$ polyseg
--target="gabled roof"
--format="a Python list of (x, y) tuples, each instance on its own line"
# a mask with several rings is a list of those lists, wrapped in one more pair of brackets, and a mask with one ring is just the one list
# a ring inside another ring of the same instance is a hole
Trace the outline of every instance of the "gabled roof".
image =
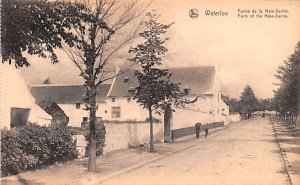
[(171, 68), (170, 67), (169, 72), (172, 73), (171, 80), (172, 82), (181, 84), (180, 87), (182, 91), (185, 88), (189, 88), (190, 90), (189, 94), (197, 95), (204, 94), (212, 94), (214, 89), (215, 73), (215, 67), (213, 66), (200, 66), (196, 67), (191, 67)]
[[(180, 86), (181, 90), (187, 87), (190, 89), (189, 94), (198, 95), (208, 94), (212, 94), (214, 89), (215, 73), (215, 66), (198, 66), (196, 67), (187, 67), (169, 68), (168, 70), (172, 73), (171, 80), (172, 82), (181, 84)], [(138, 83), (134, 75), (134, 70), (132, 69), (116, 77), (112, 85), (111, 92), (107, 95), (111, 97), (130, 96), (130, 93), (127, 91), (131, 89), (138, 86)], [(125, 84), (125, 78), (128, 78), (128, 82)]]
[[(130, 69), (124, 73), (121, 74), (116, 77), (113, 82), (112, 85), (111, 91), (109, 92), (108, 96), (115, 97), (126, 96), (130, 96), (130, 93), (127, 91), (130, 90), (132, 87), (133, 89), (138, 86), (138, 82), (135, 76), (134, 75), (134, 69)], [(128, 81), (128, 82), (125, 83), (124, 81), (127, 77)]]
[[(55, 101), (58, 104), (68, 104), (83, 103), (83, 97), (85, 93), (85, 86), (81, 85), (54, 85), (50, 84), (50, 85), (46, 84), (48, 85), (39, 85), (31, 86), (30, 91), (30, 92), (35, 99), (36, 103), (39, 103), (40, 101), (49, 100)], [(97, 87), (96, 103), (100, 103), (105, 102), (108, 92), (110, 88), (111, 84), (102, 84)]]

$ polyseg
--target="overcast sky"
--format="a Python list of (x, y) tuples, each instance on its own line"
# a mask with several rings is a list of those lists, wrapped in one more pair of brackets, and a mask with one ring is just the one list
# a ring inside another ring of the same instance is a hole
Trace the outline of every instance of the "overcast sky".
[[(276, 82), (274, 75), (278, 66), (282, 64), (293, 52), (297, 42), (300, 41), (300, 1), (250, 1), (231, 1), (231, 3), (219, 1), (173, 0), (153, 0), (148, 10), (155, 9), (161, 16), (161, 22), (166, 23), (176, 22), (168, 32), (170, 39), (167, 45), (169, 49), (168, 55), (166, 56), (167, 66), (181, 66), (212, 65), (217, 64), (220, 72), (221, 81), (224, 94), (228, 94), (232, 97), (239, 97), (243, 87), (247, 84), (251, 85), (259, 98), (272, 97), (275, 86), (271, 84)], [(21, 69), (28, 85), (33, 84), (40, 83), (49, 76), (54, 83), (82, 83), (75, 67), (64, 56), (62, 61), (58, 64), (53, 65), (41, 59), (34, 57), (30, 57), (31, 63), (31, 67), (26, 69)], [(288, 18), (280, 18), (244, 19), (238, 18), (238, 9), (263, 9), (285, 9), (289, 11)], [(205, 16), (204, 10), (228, 12), (228, 16)], [(199, 12), (199, 16), (196, 20), (189, 17), (189, 9), (196, 8)]]

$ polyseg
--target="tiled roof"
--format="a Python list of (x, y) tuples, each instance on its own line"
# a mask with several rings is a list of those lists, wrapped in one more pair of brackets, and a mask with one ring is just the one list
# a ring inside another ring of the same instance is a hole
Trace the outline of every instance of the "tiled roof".
[[(198, 66), (196, 67), (186, 67), (170, 68), (169, 70), (172, 74), (171, 81), (175, 83), (181, 83), (180, 88), (182, 90), (187, 87), (190, 89), (189, 94), (198, 95), (209, 94), (213, 94), (215, 75), (215, 66)], [(130, 94), (128, 90), (137, 86), (138, 82), (134, 76), (134, 70), (132, 69), (118, 76), (113, 83), (113, 86), (108, 96), (112, 97), (125, 96), (129, 96)], [(129, 81), (125, 83), (125, 82), (126, 77)]]
[[(54, 85), (50, 84), (52, 85), (43, 85), (31, 86), (30, 91), (30, 92), (33, 96), (35, 99), (36, 103), (37, 103), (44, 100), (50, 100), (54, 101), (58, 104), (68, 104), (83, 103), (83, 98), (85, 91), (85, 87), (82, 85)], [(97, 87), (97, 94), (96, 99), (97, 103), (99, 103), (104, 102), (106, 98), (111, 85), (112, 84), (102, 84)]]

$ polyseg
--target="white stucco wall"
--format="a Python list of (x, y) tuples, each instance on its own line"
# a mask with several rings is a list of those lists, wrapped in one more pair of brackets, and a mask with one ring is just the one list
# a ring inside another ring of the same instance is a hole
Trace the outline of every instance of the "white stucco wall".
[(17, 108), (30, 109), (30, 113), (28, 119), (28, 121), (36, 123), (40, 125), (50, 125), (52, 117), (43, 110), (35, 103), (35, 99), (30, 93), (28, 88), (26, 85), (24, 80), (20, 74), (20, 71), (14, 65), (10, 65), (7, 63), (0, 65), (0, 86), (1, 94), (0, 103), (1, 107), (0, 112), (0, 123), (1, 121), (0, 127), (2, 128), (6, 127), (6, 128), (10, 129), (11, 115), (11, 108)]
[(213, 116), (210, 112), (211, 108), (212, 110), (212, 104), (211, 106), (212, 100), (212, 96), (204, 96), (206, 97), (198, 98), (197, 102), (190, 104), (185, 105), (185, 107), (181, 108), (174, 108), (175, 112), (173, 112), (172, 129), (175, 129), (188, 127), (193, 126), (198, 122), (205, 124), (211, 123), (213, 120)]
[[(173, 111), (172, 129), (176, 129), (181, 128), (193, 126), (196, 122), (200, 122), (203, 124), (208, 124), (208, 123), (224, 121), (222, 114), (222, 108), (227, 112), (226, 106), (221, 99), (221, 94), (216, 93), (220, 96), (219, 97), (211, 94), (205, 95), (201, 95), (195, 103), (189, 104), (182, 108), (172, 108), (176, 111), (174, 113)], [(115, 97), (115, 102), (113, 102), (111, 97), (107, 99), (106, 107), (107, 113), (103, 115), (103, 120), (129, 121), (144, 121), (148, 116), (148, 110), (144, 109), (137, 103), (132, 98), (130, 102), (127, 101), (127, 97)], [(121, 114), (120, 118), (112, 118), (112, 107), (120, 107), (121, 111)], [(163, 121), (163, 115), (153, 114), (154, 117)], [(195, 99), (192, 96), (188, 99)]]
[[(76, 104), (58, 104), (60, 107), (65, 113), (69, 118), (69, 122), (68, 126), (79, 127), (81, 127), (81, 122), (82, 124), (83, 117), (89, 117), (89, 115), (88, 111), (84, 110), (84, 104), (80, 104), (80, 109), (76, 109)], [(98, 108), (96, 114), (97, 117), (102, 117), (102, 120), (106, 117), (108, 113), (105, 113), (105, 111), (108, 112), (107, 109), (106, 103), (98, 103)]]
[[(129, 147), (133, 147), (138, 146), (142, 144), (148, 144), (150, 140), (150, 127), (149, 123), (145, 122), (141, 123), (128, 122), (116, 123), (111, 122), (113, 123), (105, 123), (106, 131), (106, 136), (104, 152), (105, 153), (112, 151), (121, 149), (125, 149)], [(163, 124), (161, 123), (155, 123), (153, 124), (154, 134), (154, 141), (157, 142), (162, 142), (163, 140)]]
[(233, 114), (229, 115), (228, 119), (229, 123), (234, 122), (240, 121), (241, 119), (240, 114)]
[[(109, 152), (122, 149), (126, 149), (130, 147), (134, 147), (139, 146), (145, 144), (149, 144), (150, 138), (150, 126), (148, 122), (104, 122), (105, 128), (106, 128), (105, 145), (103, 152), (105, 154)], [(83, 135), (73, 135), (74, 139), (76, 139), (77, 147), (79, 154), (79, 158), (84, 157), (85, 151), (85, 147), (87, 143)], [(160, 121), (160, 123), (153, 123), (154, 142), (163, 142), (163, 125)]]
[[(107, 120), (126, 121), (145, 121), (146, 118), (150, 116), (149, 115), (147, 109), (144, 109), (132, 98), (132, 96), (130, 102), (128, 102), (127, 98), (130, 98), (130, 97), (115, 97), (115, 102), (112, 102), (112, 98), (108, 98), (106, 103), (107, 113), (103, 118), (103, 120)], [(121, 113), (120, 118), (113, 118), (112, 115), (112, 107), (120, 107), (121, 111)], [(153, 117), (158, 118), (159, 118), (159, 115), (155, 114), (153, 114)]]

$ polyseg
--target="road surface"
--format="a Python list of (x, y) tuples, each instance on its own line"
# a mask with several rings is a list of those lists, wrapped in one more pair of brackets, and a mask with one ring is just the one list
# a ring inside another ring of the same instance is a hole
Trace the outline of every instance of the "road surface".
[(200, 184), (211, 185), (281, 185), (290, 184), (286, 171), (279, 147), (275, 139), (272, 125), (268, 118), (255, 117), (249, 120), (232, 124), (228, 128), (214, 134), (209, 135), (207, 139), (203, 138), (203, 133), (199, 143), (192, 147), (164, 158), (148, 164), (136, 169), (117, 176), (112, 177), (103, 182), (98, 182), (95, 184), (114, 185), (198, 185)]

